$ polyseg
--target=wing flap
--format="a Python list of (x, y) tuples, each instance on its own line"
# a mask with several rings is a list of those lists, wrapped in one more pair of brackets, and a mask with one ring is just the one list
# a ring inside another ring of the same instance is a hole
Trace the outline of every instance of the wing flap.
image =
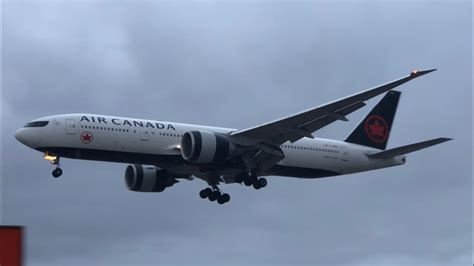
[(392, 158), (396, 156), (404, 155), (410, 153), (430, 147), (448, 141), (453, 140), (449, 138), (435, 138), (437, 139), (433, 139), (408, 145), (403, 146), (387, 150), (373, 154), (368, 155), (369, 158), (376, 159), (385, 159)]
[[(356, 102), (356, 103), (340, 109), (325, 116), (317, 119), (306, 124), (298, 128), (303, 130), (313, 137), (311, 133), (316, 131), (338, 120), (346, 121), (344, 118), (349, 114), (367, 105), (363, 102)], [(293, 143), (301, 138), (301, 135), (291, 135), (287, 136), (284, 136), (283, 139), (277, 141), (282, 143), (288, 140)]]

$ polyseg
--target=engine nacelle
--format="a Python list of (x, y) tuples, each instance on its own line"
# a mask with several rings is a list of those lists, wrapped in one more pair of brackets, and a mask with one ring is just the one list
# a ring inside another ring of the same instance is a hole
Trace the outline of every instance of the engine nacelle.
[(205, 131), (189, 131), (184, 134), (181, 143), (181, 154), (184, 159), (191, 162), (201, 163), (224, 162), (230, 157), (235, 154), (236, 148), (234, 144), (228, 138), (223, 135)]
[(169, 175), (166, 170), (158, 168), (153, 166), (133, 165), (128, 165), (125, 171), (125, 181), (128, 189), (132, 191), (145, 192), (161, 192), (165, 190), (165, 188), (170, 187), (174, 184), (178, 182), (175, 178)]

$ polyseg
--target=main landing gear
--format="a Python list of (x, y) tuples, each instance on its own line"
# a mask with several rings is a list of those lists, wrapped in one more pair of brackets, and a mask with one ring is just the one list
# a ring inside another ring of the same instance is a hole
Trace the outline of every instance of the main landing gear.
[(247, 186), (252, 186), (257, 190), (266, 187), (267, 183), (267, 180), (264, 178), (259, 178), (255, 175), (254, 174), (246, 175), (247, 174), (236, 177), (236, 182), (241, 183), (242, 183)]
[(61, 168), (59, 163), (60, 157), (50, 153), (46, 152), (44, 156), (44, 159), (48, 161), (52, 164), (56, 166), (56, 167), (52, 172), (52, 176), (55, 178), (57, 178), (61, 176), (63, 172)]
[(221, 193), (218, 187), (216, 186), (212, 187), (214, 188), (206, 188), (200, 191), (199, 196), (204, 199), (207, 198), (211, 201), (216, 201), (220, 204), (222, 204), (226, 203), (230, 201), (230, 195), (226, 193)]

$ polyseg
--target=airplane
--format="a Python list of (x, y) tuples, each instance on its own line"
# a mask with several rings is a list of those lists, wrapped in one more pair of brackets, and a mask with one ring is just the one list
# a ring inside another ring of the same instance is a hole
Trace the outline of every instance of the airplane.
[[(401, 93), (392, 89), (437, 69), (421, 70), (414, 70), (409, 75), (375, 87), (286, 117), (246, 129), (233, 129), (92, 114), (63, 114), (39, 118), (29, 122), (15, 133), (16, 139), (23, 144), (44, 154), (44, 159), (56, 166), (51, 175), (56, 178), (63, 174), (59, 161), (61, 157), (77, 159), (127, 163), (124, 176), (128, 190), (139, 192), (161, 192), (184, 179), (191, 180), (198, 178), (206, 182), (208, 186), (199, 192), (200, 197), (223, 204), (230, 201), (230, 195), (221, 191), (218, 185), (236, 183), (259, 189), (267, 186), (267, 176), (283, 176), (299, 178), (321, 178), (356, 173), (406, 164), (406, 154), (451, 140), (450, 138), (438, 138), (390, 149), (386, 148)], [(314, 132), (336, 121), (348, 121), (347, 115), (365, 106), (367, 100), (384, 93), (383, 97), (344, 141), (313, 137)]]

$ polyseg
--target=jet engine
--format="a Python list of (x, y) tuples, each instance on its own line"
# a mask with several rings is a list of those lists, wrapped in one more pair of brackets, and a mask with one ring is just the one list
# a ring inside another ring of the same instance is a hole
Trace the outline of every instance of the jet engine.
[(189, 131), (184, 134), (181, 143), (181, 154), (184, 159), (191, 162), (202, 163), (224, 162), (230, 157), (235, 154), (236, 149), (235, 144), (230, 141), (227, 137), (221, 134), (205, 131)]
[(161, 192), (165, 190), (165, 188), (173, 186), (175, 183), (180, 182), (168, 174), (166, 170), (158, 168), (153, 166), (133, 165), (128, 165), (125, 171), (125, 181), (128, 189), (132, 191), (145, 192)]

